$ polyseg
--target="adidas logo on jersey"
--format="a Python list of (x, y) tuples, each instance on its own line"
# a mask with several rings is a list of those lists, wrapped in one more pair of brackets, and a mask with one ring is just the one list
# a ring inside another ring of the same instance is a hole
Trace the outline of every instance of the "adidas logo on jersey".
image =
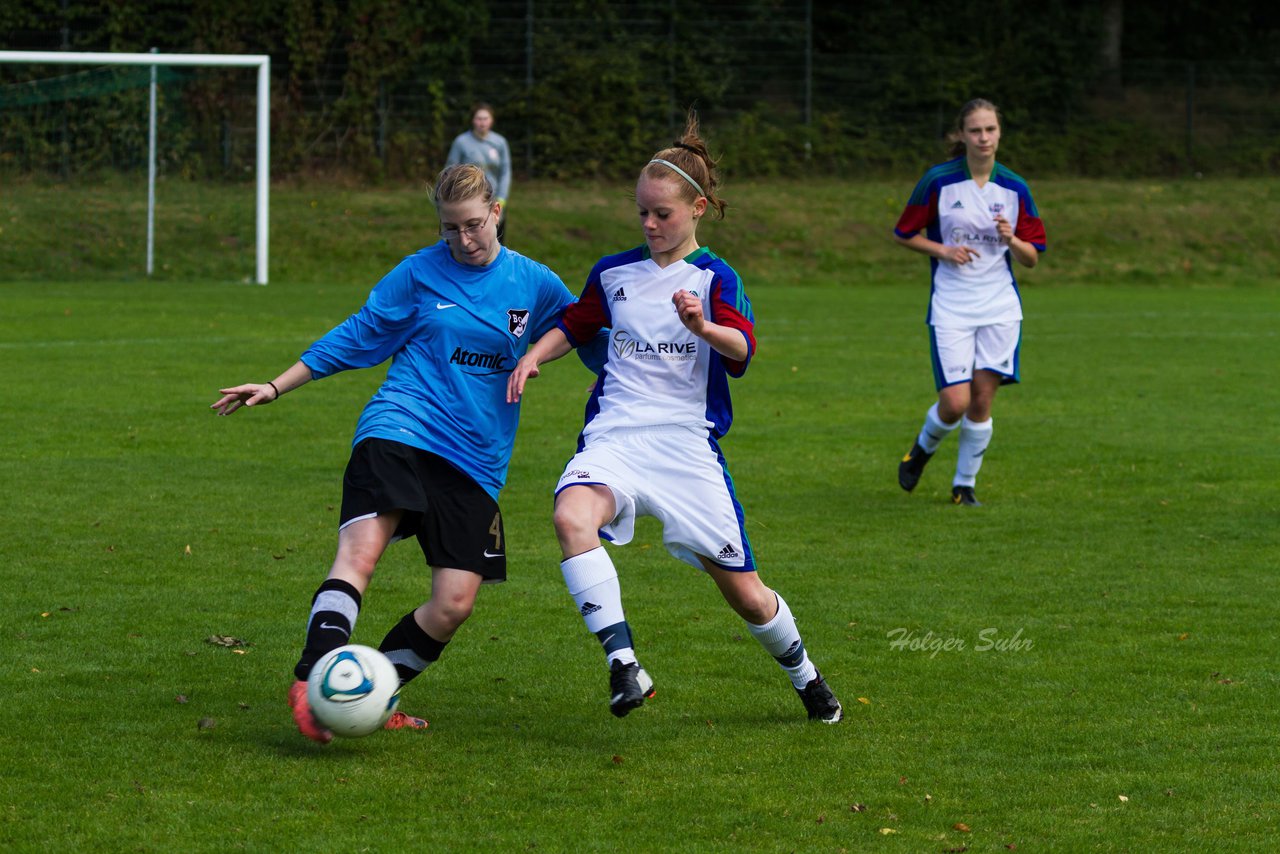
[(735, 559), (741, 557), (740, 553), (731, 545), (727, 544), (718, 554), (718, 558), (721, 560)]
[(952, 210), (960, 209), (964, 209), (964, 206), (960, 200), (957, 200), (951, 207)]
[(589, 602), (585, 602), (580, 609), (581, 616), (585, 617), (601, 610), (602, 606)]
[(618, 302), (627, 300), (624, 289), (620, 288), (612, 297), (612, 302)]

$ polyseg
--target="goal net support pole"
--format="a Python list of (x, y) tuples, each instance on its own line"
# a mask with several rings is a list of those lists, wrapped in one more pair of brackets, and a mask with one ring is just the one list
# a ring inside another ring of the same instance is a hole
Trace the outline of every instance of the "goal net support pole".
[[(268, 280), (268, 217), (270, 106), (270, 57), (266, 55), (128, 53), (46, 51), (0, 51), (0, 62), (37, 64), (88, 65), (128, 65), (151, 66), (154, 72), (155, 66), (257, 67), (256, 194), (256, 282), (264, 286)], [(148, 274), (152, 270), (151, 239), (149, 233), (147, 266)], [(155, 138), (152, 129), (150, 158), (154, 159)], [(152, 217), (153, 196), (148, 204), (148, 218)], [(153, 117), (151, 121), (154, 129), (154, 88), (152, 99)]]

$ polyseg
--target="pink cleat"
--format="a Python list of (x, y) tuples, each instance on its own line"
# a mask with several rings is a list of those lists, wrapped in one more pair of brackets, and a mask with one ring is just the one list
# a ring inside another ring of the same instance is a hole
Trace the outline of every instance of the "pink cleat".
[(289, 690), (288, 699), (294, 719), (299, 731), (306, 737), (321, 744), (328, 744), (334, 737), (333, 732), (321, 726), (314, 716), (309, 705), (307, 693), (307, 682), (299, 680), (294, 682)]
[(421, 729), (429, 726), (429, 722), (425, 719), (409, 715), (400, 711), (395, 711), (383, 726), (384, 729), (391, 730), (406, 728)]

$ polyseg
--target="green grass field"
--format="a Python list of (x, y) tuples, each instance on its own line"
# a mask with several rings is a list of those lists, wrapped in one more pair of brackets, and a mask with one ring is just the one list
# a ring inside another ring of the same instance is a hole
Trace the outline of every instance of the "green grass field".
[[(575, 442), (588, 375), (573, 359), (550, 366), (531, 387), (503, 504), (511, 550), (509, 584), (487, 589), (443, 661), (406, 690), (402, 708), (429, 717), (431, 728), (316, 746), (296, 734), (283, 701), (313, 592), (331, 561), (341, 477), (355, 420), (381, 372), (338, 375), (269, 407), (220, 420), (207, 410), (221, 384), (268, 379), (358, 305), (380, 273), (430, 238), (433, 217), (420, 192), (279, 187), (273, 198), (272, 285), (233, 284), (252, 273), (252, 255), (223, 225), (253, 231), (242, 190), (208, 189), (160, 234), (169, 265), (152, 283), (137, 279), (142, 255), (71, 266), (72, 240), (51, 226), (67, 194), (22, 186), (1, 197), (0, 344), (9, 391), (0, 418), (0, 565), (5, 703), (0, 704), (0, 846), (7, 850), (730, 851), (1255, 851), (1273, 848), (1280, 791), (1279, 712), (1280, 494), (1277, 247), (1280, 181), (1168, 184), (1033, 182), (1052, 244), (1040, 267), (1024, 276), (1023, 385), (1001, 391), (976, 510), (948, 504), (954, 439), (939, 452), (914, 495), (901, 493), (894, 472), (932, 397), (925, 325), (926, 261), (890, 245), (886, 236), (910, 184), (748, 185), (727, 194), (740, 207), (705, 235), (743, 273), (758, 316), (759, 356), (734, 389), (737, 419), (725, 445), (765, 579), (790, 601), (813, 657), (842, 699), (847, 717), (837, 728), (808, 725), (786, 679), (700, 574), (668, 557), (652, 524), (614, 555), (642, 657), (659, 695), (623, 721), (608, 715), (603, 657), (562, 589), (549, 493)], [(540, 186), (516, 195), (512, 244), (555, 267), (575, 291), (595, 256), (637, 242), (624, 188)], [(354, 640), (375, 645), (392, 622), (422, 599), (426, 576), (415, 544), (392, 547), (367, 598)], [(174, 252), (177, 220), (229, 253)], [(206, 642), (212, 635), (243, 639), (234, 649)]]

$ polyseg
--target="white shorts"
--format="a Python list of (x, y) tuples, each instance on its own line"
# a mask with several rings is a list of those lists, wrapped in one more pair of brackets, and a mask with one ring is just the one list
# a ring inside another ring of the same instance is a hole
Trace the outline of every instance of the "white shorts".
[(755, 571), (754, 559), (744, 527), (744, 514), (734, 492), (732, 480), (716, 443), (702, 430), (677, 426), (637, 428), (616, 428), (588, 438), (588, 445), (569, 462), (556, 487), (556, 494), (575, 484), (606, 485), (613, 494), (617, 511), (613, 519), (599, 530), (602, 538), (620, 546), (632, 541), (636, 517), (652, 516), (662, 523), (664, 544), (672, 555), (700, 569), (699, 554), (728, 570)]
[(930, 326), (931, 356), (936, 389), (971, 381), (974, 371), (985, 370), (1000, 375), (1002, 384), (1019, 382), (1021, 321), (1012, 321), (996, 324), (973, 327), (942, 327)]

